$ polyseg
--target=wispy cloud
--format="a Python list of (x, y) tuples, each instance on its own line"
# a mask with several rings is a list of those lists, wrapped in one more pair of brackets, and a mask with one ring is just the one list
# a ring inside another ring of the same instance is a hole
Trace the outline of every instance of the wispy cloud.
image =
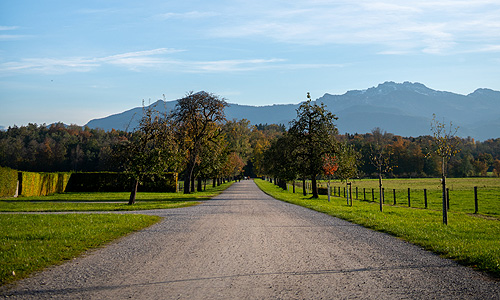
[(15, 30), (19, 28), (18, 26), (0, 26), (0, 31), (13, 30)]
[(178, 13), (170, 12), (156, 15), (155, 17), (159, 19), (199, 19), (203, 18), (214, 17), (220, 15), (220, 13), (207, 11), (208, 12), (193, 11), (188, 12)]
[(183, 50), (163, 48), (157, 49), (119, 54), (104, 57), (90, 58), (81, 57), (65, 58), (24, 58), (19, 61), (0, 63), (0, 71), (6, 73), (18, 72), (33, 73), (40, 73), (57, 74), (71, 72), (87, 72), (95, 69), (107, 64), (117, 65), (127, 67), (131, 69), (137, 69), (143, 67), (149, 67), (163, 61), (153, 56), (182, 52)]
[(335, 44), (372, 44), (381, 45), (386, 48), (385, 53), (421, 52), (436, 54), (452, 53), (460, 50), (461, 46), (470, 42), (481, 43), (490, 43), (494, 40), (500, 42), (500, 3), (496, 0), (461, 1), (441, 0), (418, 1), (402, 0), (360, 0), (355, 2), (346, 0), (334, 1), (312, 1), (300, 0), (286, 5), (280, 4), (275, 5), (258, 0), (249, 2), (247, 7), (236, 7), (224, 14), (227, 19), (223, 26), (212, 27), (209, 34), (214, 37), (242, 38), (247, 37), (259, 37), (286, 43), (318, 45)]
[(0, 71), (4, 76), (13, 73), (32, 73), (59, 74), (71, 72), (88, 72), (111, 65), (125, 68), (133, 71), (154, 70), (162, 72), (197, 73), (215, 73), (238, 72), (252, 71), (270, 69), (307, 69), (339, 67), (341, 65), (317, 64), (289, 64), (286, 60), (278, 58), (262, 59), (238, 59), (199, 61), (175, 59), (169, 55), (185, 51), (183, 50), (163, 48), (144, 51), (131, 52), (96, 58), (86, 58), (82, 57), (58, 59), (54, 58), (26, 58), (19, 61), (7, 62), (0, 64)]
[[(6, 41), (17, 40), (29, 37), (30, 36), (25, 35), (15, 34), (0, 34), (0, 41)], [(0, 32), (5, 31), (11, 31), (16, 30), (20, 28), (19, 26), (0, 26)]]

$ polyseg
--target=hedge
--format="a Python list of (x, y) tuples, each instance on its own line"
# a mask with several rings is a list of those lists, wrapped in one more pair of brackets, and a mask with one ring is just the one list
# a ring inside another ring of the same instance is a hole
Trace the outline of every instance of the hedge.
[(11, 197), (15, 196), (17, 190), (18, 172), (15, 170), (9, 168), (1, 167), (0, 168), (0, 197)]
[(29, 196), (43, 196), (55, 193), (60, 193), (65, 192), (71, 173), (48, 173), (26, 172), (19, 172), (19, 180), (20, 184), (19, 189), (19, 195), (28, 197)]
[[(104, 172), (90, 172), (86, 173), (73, 173), (71, 176), (65, 191), (68, 192), (130, 192), (133, 185), (133, 181), (126, 173)], [(140, 192), (177, 192), (177, 173), (165, 173), (162, 178), (156, 176), (151, 180), (146, 180), (139, 185), (138, 190)]]
[[(48, 173), (26, 172), (19, 172), (5, 168), (0, 168), (0, 197), (10, 196), (14, 196), (17, 186), (17, 182), (19, 179), (19, 195), (27, 197), (32, 196), (43, 196), (55, 193), (70, 192), (131, 192), (132, 181), (126, 173), (105, 172), (73, 173)], [(165, 173), (162, 177), (156, 176), (151, 180), (147, 180), (139, 185), (138, 191), (143, 192), (177, 192), (177, 173)], [(4, 192), (7, 195), (3, 196)]]

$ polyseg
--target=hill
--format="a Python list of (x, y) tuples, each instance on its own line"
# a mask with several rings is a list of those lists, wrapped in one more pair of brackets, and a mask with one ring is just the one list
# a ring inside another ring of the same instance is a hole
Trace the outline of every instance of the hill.
[[(339, 117), (337, 122), (340, 133), (363, 133), (370, 132), (374, 127), (379, 127), (388, 132), (403, 136), (431, 135), (430, 126), (434, 112), (440, 121), (451, 122), (459, 127), (458, 135), (464, 137), (470, 136), (476, 139), (481, 140), (500, 137), (500, 92), (487, 89), (479, 89), (468, 95), (455, 94), (450, 92), (433, 90), (420, 83), (402, 83), (386, 82), (365, 90), (353, 90), (341, 95), (326, 94), (315, 100), (319, 103), (323, 103), (334, 113)], [(227, 119), (248, 119), (253, 124), (266, 123), (286, 124), (296, 117), (296, 110), (300, 104), (257, 106), (230, 104), (226, 111)], [(91, 120), (87, 125), (92, 128), (131, 130), (136, 126), (142, 114), (142, 108), (140, 107), (100, 119)], [(166, 101), (160, 100), (152, 104), (161, 111), (174, 109), (176, 101)]]

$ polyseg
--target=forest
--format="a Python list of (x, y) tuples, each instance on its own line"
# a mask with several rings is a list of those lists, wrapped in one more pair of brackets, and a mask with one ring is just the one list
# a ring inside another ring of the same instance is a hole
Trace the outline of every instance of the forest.
[[(0, 132), (0, 165), (23, 171), (51, 172), (62, 171), (124, 171), (123, 159), (116, 150), (124, 141), (133, 140), (137, 132), (107, 131), (74, 125), (67, 126), (60, 123), (48, 126), (33, 124), (18, 127), (14, 126)], [(372, 132), (363, 134), (353, 134), (337, 135), (337, 140), (352, 146), (359, 154), (357, 177), (362, 178), (376, 177), (376, 170), (370, 159), (373, 143), (376, 136), (381, 137), (391, 152), (390, 159), (392, 170), (386, 173), (385, 177), (440, 177), (440, 159), (431, 155), (433, 136), (403, 137), (385, 132), (376, 127)], [(222, 127), (226, 148), (225, 153), (239, 164), (231, 171), (231, 175), (260, 176), (265, 174), (264, 153), (276, 138), (283, 135), (287, 130), (286, 125), (266, 124), (251, 125), (246, 119), (241, 120), (227, 120)], [(460, 138), (459, 151), (449, 162), (448, 173), (449, 177), (500, 176), (500, 138), (478, 141), (471, 138)]]

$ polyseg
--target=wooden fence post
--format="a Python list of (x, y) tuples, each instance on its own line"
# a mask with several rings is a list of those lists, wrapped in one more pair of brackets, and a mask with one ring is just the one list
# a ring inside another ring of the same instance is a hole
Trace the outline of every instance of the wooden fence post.
[(366, 200), (366, 192), (365, 188), (363, 188), (364, 200), (365, 202)]
[(474, 189), (475, 206), (475, 212), (477, 215), (478, 211), (478, 201), (477, 190), (477, 186), (475, 186)]
[(349, 182), (348, 190), (351, 202), (351, 206), (353, 205), (352, 190), (351, 182), (350, 184)]
[(374, 190), (372, 187), (372, 201), (374, 202), (375, 201), (374, 194)]
[(359, 200), (358, 195), (358, 187), (356, 187), (356, 200)]
[(393, 205), (394, 205), (398, 204), (396, 202), (396, 189), (393, 189)]
[(411, 207), (411, 199), (410, 192), (410, 188), (408, 188), (408, 207)]
[(446, 197), (447, 209), (449, 212), (450, 208), (450, 201), (449, 192), (449, 188), (446, 188)]
[(424, 200), (426, 210), (428, 208), (427, 195), (427, 189), (424, 189)]

